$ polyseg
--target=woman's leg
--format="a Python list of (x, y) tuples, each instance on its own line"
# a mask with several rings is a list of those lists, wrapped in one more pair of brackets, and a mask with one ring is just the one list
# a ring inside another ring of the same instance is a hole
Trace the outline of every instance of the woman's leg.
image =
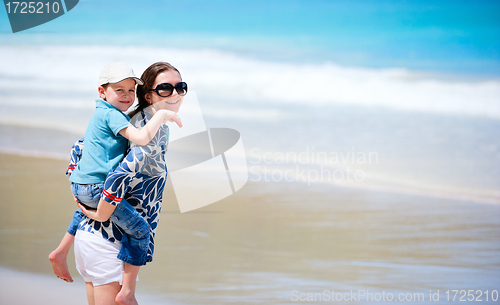
[(94, 296), (94, 288), (92, 282), (86, 282), (86, 288), (88, 303), (90, 305), (95, 305)]
[(92, 305), (115, 305), (117, 304), (115, 300), (116, 297), (121, 288), (121, 285), (117, 282), (112, 282), (107, 284), (96, 286), (93, 287), (94, 299), (95, 303)]
[(87, 293), (89, 304), (96, 305), (116, 305), (115, 299), (121, 288), (120, 282), (123, 278), (124, 266), (122, 261), (116, 258), (119, 251), (119, 246), (101, 237), (86, 231), (79, 230), (75, 237), (75, 244), (74, 242), (76, 268), (86, 282), (87, 283), (92, 283), (92, 287), (87, 284)]

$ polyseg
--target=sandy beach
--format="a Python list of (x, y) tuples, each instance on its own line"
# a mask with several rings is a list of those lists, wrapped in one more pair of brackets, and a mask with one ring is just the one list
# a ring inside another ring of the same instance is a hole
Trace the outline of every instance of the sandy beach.
[[(240, 192), (219, 202), (189, 213), (180, 214), (171, 188), (167, 186), (157, 238), (154, 261), (141, 270), (137, 291), (145, 304), (163, 303), (174, 304), (244, 304), (258, 302), (268, 304), (294, 304), (294, 293), (321, 293), (325, 290), (343, 292), (363, 290), (379, 293), (424, 293), (427, 300), (430, 290), (441, 290), (441, 302), (445, 303), (443, 291), (453, 289), (500, 290), (500, 223), (500, 206), (405, 195), (398, 195), (321, 185), (312, 186), (290, 183), (262, 183), (250, 181)], [(73, 254), (68, 259), (71, 273), (77, 282), (68, 284), (54, 278), (47, 256), (57, 245), (65, 230), (74, 209), (67, 179), (64, 175), (66, 161), (0, 154), (0, 186), (2, 194), (0, 221), (0, 279), (2, 283), (1, 304), (31, 304), (36, 295), (37, 304), (70, 304), (85, 304), (84, 285), (74, 267)], [(37, 291), (32, 298), (23, 292), (24, 287)]]

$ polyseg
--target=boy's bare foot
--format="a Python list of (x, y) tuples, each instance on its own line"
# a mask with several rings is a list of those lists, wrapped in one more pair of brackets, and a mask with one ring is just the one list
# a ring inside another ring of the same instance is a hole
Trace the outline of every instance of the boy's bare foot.
[(73, 280), (69, 272), (68, 265), (67, 267), (66, 257), (63, 257), (56, 249), (49, 254), (49, 259), (52, 265), (53, 270), (56, 276), (61, 279), (67, 282), (73, 282)]
[(135, 300), (135, 295), (129, 291), (128, 293), (122, 290), (117, 294), (117, 295), (115, 299), (116, 302), (121, 305), (138, 305), (138, 303), (136, 299)]

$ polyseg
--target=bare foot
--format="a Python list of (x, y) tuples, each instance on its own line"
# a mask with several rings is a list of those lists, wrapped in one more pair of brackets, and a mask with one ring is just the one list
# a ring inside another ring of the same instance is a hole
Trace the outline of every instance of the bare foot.
[(61, 279), (67, 282), (73, 282), (73, 280), (69, 272), (66, 260), (66, 258), (61, 255), (61, 254), (57, 252), (57, 248), (49, 254), (49, 259), (52, 265), (53, 270), (56, 276)]
[(130, 292), (125, 292), (124, 293), (123, 288), (117, 295), (115, 299), (116, 302), (121, 305), (138, 305), (138, 303), (136, 299), (135, 300), (135, 295), (129, 291)]

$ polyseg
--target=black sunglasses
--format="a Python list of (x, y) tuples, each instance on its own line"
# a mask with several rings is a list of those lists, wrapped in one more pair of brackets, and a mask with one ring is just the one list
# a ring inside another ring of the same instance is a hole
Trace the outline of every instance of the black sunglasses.
[(175, 84), (175, 86), (169, 83), (162, 83), (157, 85), (155, 89), (151, 89), (150, 91), (152, 91), (156, 92), (159, 96), (163, 97), (167, 97), (173, 94), (173, 90), (175, 89), (178, 95), (183, 96), (187, 93), (188, 89), (187, 83), (183, 82), (178, 82), (180, 83)]

